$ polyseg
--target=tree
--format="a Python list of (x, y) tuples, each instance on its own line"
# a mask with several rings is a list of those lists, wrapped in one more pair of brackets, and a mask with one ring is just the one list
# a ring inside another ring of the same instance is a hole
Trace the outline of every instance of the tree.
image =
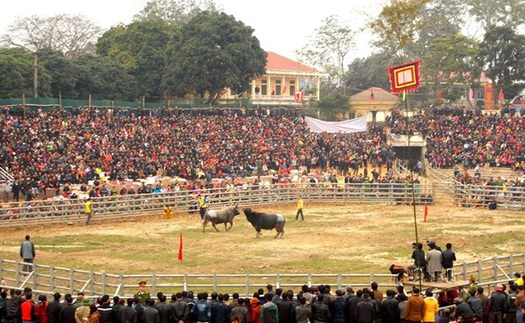
[[(8, 48), (0, 50), (0, 98), (20, 98), (22, 95), (31, 96), (32, 92), (33, 64), (33, 55), (32, 53), (21, 48)], [(45, 96), (49, 95), (51, 78), (42, 64), (39, 63), (40, 72), (38, 76), (41, 87), (38, 88), (39, 94)]]
[(428, 21), (422, 19), (421, 12), (431, 0), (391, 0), (389, 5), (385, 5), (382, 9), (378, 17), (369, 24), (375, 34), (379, 37), (379, 41), (376, 42), (376, 46), (385, 50), (395, 56), (401, 61), (413, 58), (407, 50), (407, 47), (418, 40), (418, 33)]
[(65, 57), (72, 58), (88, 53), (102, 32), (101, 28), (88, 19), (81, 15), (67, 15), (63, 14), (49, 17), (40, 17), (35, 15), (16, 19), (14, 23), (8, 28), (8, 34), (3, 35), (3, 40), (6, 44), (24, 48), (32, 52), (37, 52), (44, 48), (49, 48), (55, 51), (61, 52)]
[(51, 96), (57, 99), (60, 95), (64, 98), (77, 98), (78, 96), (76, 89), (77, 81), (78, 67), (72, 59), (65, 58), (63, 54), (48, 48), (40, 51), (39, 53), (40, 61), (51, 76), (51, 82), (50, 86), (51, 90)]
[(320, 110), (321, 118), (325, 120), (333, 121), (338, 120), (342, 120), (347, 112), (349, 111), (350, 107), (349, 101), (349, 97), (345, 95), (338, 92), (333, 92), (323, 96), (319, 102), (318, 101), (317, 108)]
[(226, 87), (237, 93), (244, 93), (249, 89), (250, 81), (256, 77), (265, 74), (266, 58), (266, 52), (261, 48), (258, 40), (253, 34), (253, 29), (236, 20), (233, 16), (222, 13), (206, 11), (197, 14), (186, 24), (181, 29), (170, 44), (167, 56), (167, 63), (164, 73), (163, 87), (170, 94), (181, 96), (192, 94), (207, 98), (207, 103), (214, 104), (220, 97)]
[(184, 25), (192, 16), (201, 11), (219, 11), (218, 7), (213, 0), (150, 0), (139, 13), (134, 16), (134, 20), (137, 21), (154, 18), (159, 18), (173, 25)]
[(390, 90), (390, 83), (389, 76), (384, 67), (395, 65), (391, 55), (384, 51), (373, 54), (365, 58), (359, 58), (352, 61), (348, 68), (347, 85), (353, 93), (357, 93), (372, 87), (379, 87), (386, 90)]
[(107, 56), (113, 59), (118, 60), (135, 79), (138, 83), (137, 95), (144, 96), (149, 100), (159, 100), (165, 96), (161, 88), (162, 75), (165, 64), (164, 57), (167, 49), (167, 45), (172, 37), (177, 27), (171, 26), (163, 20), (158, 18), (153, 18), (134, 22), (126, 26), (116, 26), (107, 31), (99, 40), (97, 44), (97, 53), (102, 56)]
[(421, 73), (424, 79), (427, 84), (433, 84), (436, 93), (440, 84), (445, 83), (445, 93), (449, 93), (449, 89), (451, 89), (453, 84), (461, 83), (470, 85), (470, 87), (475, 87), (481, 73), (476, 57), (478, 53), (478, 43), (472, 39), (460, 34), (457, 34), (436, 39), (430, 44), (428, 49), (427, 54), (424, 58), (424, 63), (421, 67)]
[(512, 97), (518, 94), (524, 86), (516, 81), (525, 81), (525, 36), (518, 34), (510, 26), (496, 26), (490, 28), (485, 35), (483, 40), (480, 45), (478, 59), (488, 78), (492, 80), (495, 89), (495, 93), (499, 93), (499, 89), (503, 89), (506, 93), (507, 97)]
[(87, 98), (90, 94), (95, 99), (129, 100), (128, 101), (137, 99), (137, 83), (134, 77), (126, 72), (121, 63), (108, 57), (98, 57), (90, 55), (85, 55), (75, 60), (78, 67), (78, 79), (76, 88), (80, 97)]
[(71, 57), (77, 56), (85, 52), (86, 48), (90, 48), (89, 44), (96, 39), (100, 32), (100, 29), (89, 21), (81, 16), (60, 15), (44, 18), (34, 15), (29, 17), (19, 18), (8, 28), (8, 33), (4, 35), (2, 41), (9, 46), (19, 47), (33, 53), (33, 97), (38, 98), (39, 90), (39, 74), (38, 51), (47, 48), (59, 51)]
[(513, 26), (517, 28), (525, 23), (525, 0), (466, 0), (469, 7), (469, 12), (481, 25), (484, 30), (487, 31), (492, 27), (499, 26)]
[(349, 26), (340, 22), (337, 16), (330, 16), (323, 21), (323, 25), (315, 30), (314, 35), (311, 36), (308, 44), (298, 53), (301, 58), (311, 65), (319, 67), (329, 75), (328, 82), (331, 78), (344, 95), (346, 93), (345, 82), (347, 76), (346, 69), (348, 62), (347, 57), (354, 45), (354, 38), (355, 34)]

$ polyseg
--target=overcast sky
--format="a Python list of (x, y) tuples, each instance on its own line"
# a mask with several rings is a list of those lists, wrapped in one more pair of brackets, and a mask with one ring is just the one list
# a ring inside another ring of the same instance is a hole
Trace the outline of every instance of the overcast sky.
[[(349, 23), (352, 28), (357, 30), (363, 27), (368, 16), (376, 16), (385, 0), (353, 0), (349, 1), (333, 0), (268, 0), (264, 1), (242, 0), (214, 0), (225, 11), (255, 30), (255, 36), (260, 40), (262, 48), (268, 51), (272, 51), (292, 59), (296, 58), (294, 52), (302, 48), (308, 41), (308, 36), (317, 28), (321, 26), (322, 20), (331, 15), (338, 15), (342, 21)], [(22, 17), (34, 15), (43, 16), (49, 16), (61, 14), (82, 14), (103, 28), (108, 28), (119, 23), (127, 24), (131, 22), (133, 15), (139, 12), (147, 2), (147, 0), (38, 0), (15, 0), (4, 6), (0, 12), (0, 34), (5, 34), (8, 26), (14, 22), (16, 17)], [(356, 49), (351, 58), (368, 56), (371, 52), (368, 44), (371, 36), (367, 33), (361, 31), (356, 38)]]

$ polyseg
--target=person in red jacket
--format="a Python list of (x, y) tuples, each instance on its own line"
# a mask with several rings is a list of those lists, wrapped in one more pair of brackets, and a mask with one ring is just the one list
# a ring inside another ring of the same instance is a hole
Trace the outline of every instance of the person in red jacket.
[(48, 317), (47, 310), (48, 304), (46, 295), (39, 295), (38, 300), (39, 298), (39, 303), (36, 308), (36, 316), (40, 322), (41, 323), (48, 323)]
[(26, 296), (26, 300), (20, 305), (22, 323), (34, 323), (36, 319), (36, 308), (35, 304), (32, 300), (32, 294), (33, 293), (29, 292), (24, 296)]

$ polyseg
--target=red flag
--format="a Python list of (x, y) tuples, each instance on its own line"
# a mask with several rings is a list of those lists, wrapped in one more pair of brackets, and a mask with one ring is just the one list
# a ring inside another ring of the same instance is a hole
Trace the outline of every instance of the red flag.
[(427, 222), (428, 211), (428, 207), (426, 203), (424, 209), (424, 222)]
[(183, 241), (182, 234), (180, 234), (179, 243), (178, 260), (181, 261), (183, 260)]

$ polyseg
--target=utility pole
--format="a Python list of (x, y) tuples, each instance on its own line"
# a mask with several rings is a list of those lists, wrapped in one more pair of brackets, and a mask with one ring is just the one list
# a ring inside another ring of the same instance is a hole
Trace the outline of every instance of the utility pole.
[(36, 51), (34, 52), (33, 53), (34, 58), (33, 65), (33, 96), (34, 98), (38, 98), (38, 56)]

